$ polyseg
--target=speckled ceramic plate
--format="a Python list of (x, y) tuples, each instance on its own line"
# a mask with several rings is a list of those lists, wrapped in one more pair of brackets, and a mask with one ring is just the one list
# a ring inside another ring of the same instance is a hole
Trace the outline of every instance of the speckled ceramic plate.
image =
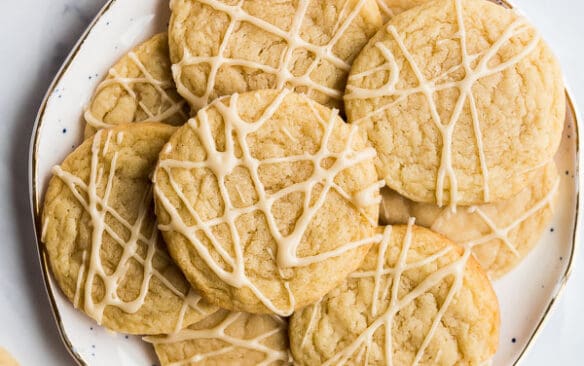
[[(111, 0), (101, 11), (77, 44), (56, 77), (48, 92), (38, 116), (32, 136), (30, 162), (30, 190), (38, 248), (47, 290), (60, 334), (67, 349), (80, 365), (152, 365), (157, 363), (152, 349), (138, 337), (108, 332), (73, 307), (58, 289), (49, 271), (40, 238), (40, 211), (43, 194), (50, 177), (50, 168), (58, 163), (80, 143), (84, 126), (81, 120), (83, 108), (106, 70), (127, 51), (156, 32), (165, 29), (168, 19), (168, 0)], [(579, 202), (579, 183), (578, 125), (574, 108), (567, 93), (567, 112), (564, 137), (556, 160), (562, 176), (559, 206), (551, 227), (544, 235), (536, 249), (511, 273), (494, 284), (501, 304), (502, 324), (499, 350), (494, 360), (493, 365), (513, 365), (518, 363), (542, 328), (568, 278), (574, 257), (577, 229)]]

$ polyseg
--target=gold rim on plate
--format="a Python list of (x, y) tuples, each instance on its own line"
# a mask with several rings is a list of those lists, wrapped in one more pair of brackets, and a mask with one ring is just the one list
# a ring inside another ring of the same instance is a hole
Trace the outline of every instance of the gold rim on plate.
[[(44, 247), (40, 240), (42, 229), (41, 225), (40, 198), (37, 171), (38, 160), (37, 160), (40, 132), (49, 98), (60, 81), (69, 68), (81, 47), (102, 16), (106, 14), (117, 0), (109, 0), (98, 13), (77, 42), (54, 78), (42, 102), (33, 127), (29, 155), (29, 191), (38, 257), (41, 264), (43, 280), (47, 294), (49, 298), (53, 315), (57, 324), (60, 337), (68, 352), (79, 365), (88, 366), (81, 355), (75, 350), (65, 330), (54, 295), (54, 291), (58, 291), (52, 285), (49, 278), (50, 272)], [(581, 157), (579, 149), (579, 116), (567, 87), (566, 92), (566, 121), (572, 121), (575, 129), (576, 157), (576, 173), (577, 181), (576, 194), (577, 202), (574, 217), (574, 229), (572, 235), (572, 244), (568, 264), (561, 278), (557, 289), (530, 337), (513, 365), (518, 365), (523, 359), (541, 332), (551, 312), (554, 308), (563, 292), (573, 269), (574, 262), (577, 245), (581, 237), (579, 222), (579, 211), (583, 202), (580, 194), (582, 182), (580, 175)], [(490, 0), (500, 5), (509, 8), (516, 8), (507, 0)]]

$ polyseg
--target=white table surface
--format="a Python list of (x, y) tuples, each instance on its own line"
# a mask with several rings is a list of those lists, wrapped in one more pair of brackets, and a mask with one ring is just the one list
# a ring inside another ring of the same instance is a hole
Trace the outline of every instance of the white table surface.
[[(42, 281), (34, 242), (28, 195), (28, 145), (35, 116), (43, 96), (54, 75), (79, 36), (106, 0), (22, 0), (16, 1), (0, 0), (0, 125), (3, 129), (0, 137), (0, 347), (6, 348), (24, 365), (74, 365), (58, 336)], [(577, 0), (517, 0), (516, 3), (540, 29), (560, 59), (580, 110), (584, 109), (584, 2)], [(584, 365), (581, 355), (584, 345), (584, 250), (579, 250), (574, 271), (566, 289), (544, 329), (528, 354), (523, 365)]]

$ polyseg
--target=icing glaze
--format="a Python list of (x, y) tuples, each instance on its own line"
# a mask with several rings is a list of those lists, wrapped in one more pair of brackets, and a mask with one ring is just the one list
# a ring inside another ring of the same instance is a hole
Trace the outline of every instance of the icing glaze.
[[(444, 204), (445, 182), (448, 178), (449, 188), (449, 206), (452, 211), (456, 211), (456, 206), (459, 200), (457, 177), (452, 162), (452, 144), (454, 131), (467, 101), (470, 109), (477, 151), (483, 183), (483, 194), (485, 202), (490, 202), (488, 163), (485, 156), (479, 116), (472, 88), (479, 79), (499, 73), (519, 63), (535, 49), (540, 40), (539, 35), (535, 35), (519, 53), (493, 67), (488, 66), (504, 45), (513, 38), (531, 29), (525, 19), (521, 17), (511, 23), (498, 39), (486, 50), (478, 54), (469, 54), (467, 50), (467, 35), (464, 23), (461, 0), (453, 0), (458, 28), (457, 36), (461, 49), (461, 63), (449, 69), (435, 79), (427, 80), (413, 56), (407, 48), (402, 37), (393, 25), (388, 24), (386, 30), (395, 42), (416, 77), (418, 85), (412, 88), (402, 89), (396, 88), (401, 71), (392, 52), (384, 43), (378, 42), (374, 45), (386, 61), (383, 65), (350, 76), (351, 80), (361, 79), (376, 72), (389, 72), (389, 80), (382, 86), (376, 89), (369, 89), (348, 85), (345, 99), (370, 99), (384, 97), (397, 97), (389, 103), (353, 121), (357, 124), (367, 122), (374, 116), (384, 112), (414, 94), (423, 94), (428, 103), (433, 123), (439, 132), (442, 140), (442, 147), (436, 183), (436, 202), (441, 208)], [(442, 121), (434, 97), (437, 92), (452, 88), (458, 89), (459, 94), (449, 121)], [(442, 81), (443, 78), (460, 69), (464, 70), (464, 79), (457, 81)]]
[(384, 17), (384, 19), (389, 19), (393, 17), (394, 15), (394, 13), (386, 2), (385, 0), (376, 0), (376, 2), (380, 11)]
[[(134, 52), (130, 52), (127, 56), (135, 65), (140, 70), (141, 76), (133, 78), (120, 76), (113, 67), (108, 72), (109, 77), (102, 81), (98, 86), (94, 94), (97, 95), (103, 90), (113, 85), (119, 85), (138, 105), (143, 110), (147, 117), (142, 120), (136, 120), (132, 122), (162, 122), (176, 114), (180, 114), (186, 120), (188, 117), (184, 111), (184, 106), (186, 101), (181, 99), (176, 101), (166, 93), (166, 90), (175, 86), (171, 80), (165, 81), (156, 79), (147, 69)], [(150, 110), (139, 98), (139, 97), (133, 89), (133, 84), (148, 84), (154, 87), (159, 96), (162, 101), (157, 110)], [(89, 125), (97, 129), (114, 127), (116, 125), (108, 123), (93, 115), (90, 107), (85, 109), (84, 118)]]
[[(227, 284), (236, 288), (247, 287), (270, 311), (283, 316), (290, 315), (294, 309), (295, 300), (288, 281), (281, 275), (289, 300), (288, 308), (278, 308), (246, 275), (242, 244), (235, 222), (241, 215), (261, 211), (265, 217), (269, 232), (276, 243), (277, 251), (273, 255), (279, 271), (283, 273), (289, 268), (305, 266), (341, 255), (350, 250), (379, 241), (378, 235), (339, 245), (336, 249), (307, 257), (297, 257), (298, 247), (312, 219), (323, 205), (330, 191), (335, 191), (352, 204), (371, 222), (376, 223), (378, 218), (368, 218), (363, 209), (379, 203), (379, 181), (359, 192), (349, 193), (333, 181), (343, 171), (376, 156), (375, 150), (368, 148), (358, 151), (353, 150), (353, 142), (359, 126), (353, 125), (342, 152), (329, 151), (329, 142), (338, 118), (338, 111), (332, 110), (327, 120), (316, 109), (316, 103), (304, 95), (300, 97), (310, 108), (320, 128), (324, 131), (319, 149), (316, 153), (259, 160), (252, 156), (247, 136), (261, 128), (276, 112), (290, 91), (284, 88), (274, 99), (256, 122), (246, 122), (240, 117), (237, 107), (239, 95), (234, 94), (225, 105), (225, 98), (218, 99), (211, 105), (222, 117), (224, 125), (225, 147), (222, 151), (218, 150), (210, 128), (207, 109), (200, 110), (196, 119), (190, 119), (187, 125), (197, 136), (206, 153), (205, 161), (179, 161), (162, 155), (155, 173), (155, 193), (158, 201), (170, 217), (170, 223), (158, 225), (160, 230), (180, 233), (193, 247), (212, 272)], [(174, 169), (208, 169), (216, 176), (220, 197), (226, 206), (221, 216), (204, 221), (189, 202), (173, 175)], [(306, 161), (313, 163), (313, 174), (305, 181), (293, 184), (274, 193), (267, 193), (259, 174), (260, 165)], [(257, 202), (240, 208), (234, 207), (225, 183), (227, 177), (235, 167), (245, 167), (249, 173), (258, 197)], [(303, 193), (303, 209), (292, 231), (287, 235), (282, 235), (272, 211), (273, 204), (285, 196), (297, 192)], [(166, 175), (171, 189), (196, 224), (191, 226), (187, 225), (169, 198), (156, 183), (156, 177), (161, 171)], [(213, 226), (228, 225), (232, 237), (234, 256), (227, 253), (221, 241), (212, 232)], [(213, 258), (210, 248), (197, 237), (197, 232), (203, 232), (210, 243), (211, 248), (230, 269), (224, 268), (219, 261)], [(324, 168), (322, 162), (333, 157), (334, 163), (328, 168)], [(313, 188), (322, 184), (322, 191), (315, 198)], [(239, 149), (236, 156), (236, 144)]]
[[(412, 365), (417, 365), (422, 359), (428, 346), (450, 305), (462, 287), (466, 265), (471, 255), (470, 247), (466, 248), (460, 257), (430, 274), (409, 292), (398, 295), (402, 281), (402, 273), (430, 264), (450, 253), (456, 247), (448, 246), (418, 261), (407, 263), (408, 252), (412, 243), (412, 229), (416, 219), (410, 217), (396, 264), (392, 267), (386, 267), (386, 255), (393, 231), (391, 226), (385, 227), (377, 252), (377, 263), (374, 271), (357, 271), (350, 276), (349, 281), (353, 281), (365, 278), (370, 278), (374, 280), (370, 311), (373, 318), (367, 328), (352, 341), (347, 341), (347, 345), (323, 362), (323, 365), (338, 365), (357, 364), (368, 365), (374, 334), (381, 330), (384, 334), (384, 344), (380, 344), (386, 365), (393, 365), (392, 334), (394, 318), (400, 311), (438, 284), (448, 278), (452, 277), (452, 283), (444, 300), (433, 319), (429, 330), (425, 335), (420, 347), (416, 352)], [(317, 337), (315, 330), (318, 319), (317, 315), (320, 311), (320, 304), (313, 304), (311, 309), (311, 313), (307, 327), (301, 343), (301, 351), (307, 340), (313, 337)], [(380, 301), (388, 302), (387, 306), (380, 312)], [(442, 356), (439, 352), (434, 360)]]
[[(91, 240), (89, 247), (82, 252), (82, 258), (76, 282), (76, 288), (73, 301), (75, 307), (80, 307), (81, 294), (83, 301), (82, 307), (87, 314), (101, 324), (106, 306), (114, 306), (127, 313), (135, 313), (143, 306), (148, 293), (150, 281), (154, 277), (164, 284), (172, 293), (183, 300), (183, 307), (177, 320), (177, 328), (181, 328), (187, 306), (202, 314), (207, 312), (198, 306), (201, 297), (192, 291), (185, 295), (153, 266), (155, 255), (170, 261), (168, 256), (158, 248), (159, 235), (154, 223), (148, 223), (147, 216), (151, 213), (152, 193), (151, 189), (144, 193), (136, 220), (133, 224), (111, 207), (109, 203), (117, 167), (118, 151), (109, 152), (112, 156), (106, 173), (104, 163), (100, 163), (100, 158), (107, 154), (113, 143), (111, 130), (100, 130), (93, 138), (91, 150), (91, 160), (89, 182), (85, 183), (82, 179), (58, 166), (53, 167), (52, 173), (65, 184), (85, 211), (90, 216)], [(117, 291), (126, 275), (131, 260), (138, 262), (143, 268), (143, 275), (138, 294), (132, 301), (124, 301), (118, 296)], [(123, 250), (121, 257), (112, 273), (107, 272), (100, 256), (103, 240), (105, 235), (114, 240)], [(93, 294), (96, 278), (103, 282), (104, 296), (97, 300)], [(116, 220), (123, 228), (123, 233), (117, 231), (106, 222), (106, 215)], [(147, 252), (144, 258), (137, 253), (139, 243), (147, 246)], [(98, 189), (103, 183), (104, 174), (107, 174), (103, 197), (98, 193)], [(123, 139), (123, 131), (116, 134), (116, 143), (121, 143)], [(151, 232), (150, 236), (145, 236), (142, 232)], [(129, 233), (128, 239), (124, 239)]]
[[(290, 29), (286, 31), (262, 19), (250, 14), (243, 9), (245, 0), (241, 0), (234, 5), (229, 5), (217, 0), (196, 0), (196, 2), (206, 5), (229, 16), (230, 21), (217, 52), (215, 56), (194, 56), (187, 47), (183, 48), (182, 60), (172, 66), (173, 75), (179, 92), (195, 110), (202, 108), (208, 104), (215, 85), (217, 73), (222, 66), (239, 66), (258, 70), (276, 76), (276, 81), (272, 88), (279, 89), (286, 87), (306, 87), (309, 97), (314, 90), (336, 100), (342, 99), (341, 91), (316, 82), (310, 77), (314, 70), (324, 62), (328, 63), (345, 72), (349, 71), (350, 63), (334, 54), (333, 48), (360, 12), (367, 0), (349, 1), (344, 1), (343, 6), (339, 13), (337, 23), (332, 31), (333, 37), (324, 45), (315, 45), (305, 40), (300, 36), (301, 28), (306, 17), (311, 0), (299, 0), (297, 7), (292, 19)], [(258, 62), (248, 60), (226, 57), (225, 52), (234, 30), (243, 22), (251, 24), (285, 41), (287, 46), (281, 57), (278, 67), (274, 67)], [(204, 93), (198, 97), (182, 83), (182, 70), (186, 67), (205, 64), (210, 66)], [(294, 76), (290, 70), (294, 60), (294, 55), (297, 50), (306, 50), (315, 56), (310, 65), (302, 75)], [(190, 7), (194, 1), (181, 3)]]
[(477, 238), (464, 243), (462, 244), (472, 248), (479, 245), (485, 244), (498, 239), (516, 256), (520, 256), (515, 245), (509, 237), (509, 233), (538, 212), (548, 206), (552, 207), (554, 198), (559, 189), (560, 178), (558, 177), (551, 188), (542, 199), (537, 202), (526, 211), (520, 215), (511, 222), (503, 227), (499, 227), (496, 222), (496, 218), (490, 216), (479, 206), (472, 206), (468, 208), (468, 211), (477, 215), (487, 224), (491, 231), (491, 233)]
[[(203, 353), (196, 353), (192, 357), (167, 363), (168, 366), (173, 366), (188, 365), (200, 362), (241, 349), (263, 353), (264, 359), (260, 362), (256, 364), (259, 366), (267, 366), (275, 364), (287, 364), (291, 363), (291, 356), (287, 350), (275, 349), (263, 344), (262, 342), (277, 334), (286, 332), (287, 324), (284, 320), (278, 317), (273, 317), (276, 323), (275, 327), (252, 338), (247, 338), (239, 337), (227, 334), (227, 329), (246, 315), (245, 313), (231, 312), (217, 325), (209, 329), (193, 329), (187, 328), (175, 333), (160, 337), (144, 337), (145, 341), (155, 345), (161, 345), (200, 340), (219, 341), (225, 345), (219, 349)], [(247, 315), (253, 317), (257, 315)]]

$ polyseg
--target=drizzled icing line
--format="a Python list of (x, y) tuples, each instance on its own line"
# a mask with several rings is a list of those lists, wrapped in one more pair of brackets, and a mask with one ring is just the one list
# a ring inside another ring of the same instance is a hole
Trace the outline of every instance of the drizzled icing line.
[(275, 319), (277, 324), (275, 328), (249, 339), (239, 338), (226, 333), (227, 328), (245, 316), (259, 316), (257, 315), (247, 315), (243, 313), (232, 312), (227, 315), (224, 320), (214, 327), (210, 329), (204, 329), (198, 330), (186, 328), (177, 333), (161, 337), (144, 337), (145, 341), (155, 345), (161, 345), (200, 340), (218, 340), (225, 343), (227, 346), (215, 350), (204, 353), (196, 353), (192, 357), (171, 362), (166, 365), (173, 366), (188, 365), (197, 363), (241, 349), (259, 352), (264, 354), (264, 359), (256, 365), (261, 366), (269, 366), (279, 361), (286, 364), (291, 363), (291, 358), (287, 349), (278, 350), (270, 347), (262, 343), (262, 342), (279, 333), (285, 333), (287, 326), (286, 322), (279, 318)]
[[(311, 75), (317, 67), (326, 62), (345, 72), (349, 72), (350, 64), (333, 53), (333, 48), (360, 12), (367, 0), (358, 0), (354, 6), (349, 9), (353, 1), (345, 1), (332, 32), (333, 36), (326, 45), (316, 45), (306, 41), (300, 36), (302, 26), (311, 0), (299, 0), (291, 23), (290, 30), (286, 31), (266, 21), (250, 14), (243, 9), (244, 0), (240, 0), (236, 5), (229, 5), (217, 0), (195, 0), (199, 3), (203, 4), (229, 16), (230, 20), (222, 40), (219, 46), (217, 56), (194, 56), (187, 47), (183, 47), (183, 55), (181, 60), (172, 66), (173, 75), (179, 92), (195, 110), (202, 108), (207, 105), (215, 86), (217, 73), (222, 66), (237, 66), (254, 69), (276, 76), (276, 83), (270, 87), (277, 89), (281, 89), (288, 86), (295, 87), (306, 87), (310, 97), (314, 90), (338, 101), (343, 97), (341, 91), (318, 83), (311, 79)], [(278, 67), (273, 67), (262, 63), (244, 59), (230, 58), (224, 55), (231, 37), (237, 26), (243, 22), (251, 24), (285, 41), (287, 46), (280, 59)], [(201, 64), (210, 65), (210, 70), (208, 75), (204, 93), (198, 97), (182, 83), (182, 70), (187, 67)], [(297, 76), (293, 75), (290, 69), (293, 63), (293, 57), (296, 50), (306, 50), (315, 56), (304, 74)], [(194, 0), (181, 2), (185, 6), (192, 7)], [(177, 6), (173, 3), (171, 7)]]
[[(179, 113), (186, 121), (188, 117), (184, 111), (186, 101), (182, 99), (176, 101), (168, 94), (166, 90), (174, 87), (174, 83), (169, 80), (158, 80), (148, 71), (135, 52), (129, 52), (127, 58), (140, 70), (141, 76), (133, 78), (129, 77), (123, 77), (112, 67), (108, 72), (108, 77), (99, 84), (95, 92), (95, 97), (103, 90), (113, 85), (118, 85), (131, 97), (147, 116), (145, 119), (132, 122), (164, 122), (169, 118)], [(139, 98), (139, 97), (133, 89), (134, 84), (148, 84), (154, 87), (160, 98), (161, 102), (157, 110), (150, 110)], [(91, 112), (91, 105), (85, 110), (84, 117), (87, 123), (94, 128), (99, 129), (114, 127), (115, 125), (106, 122), (97, 117)]]
[[(383, 349), (384, 360), (387, 365), (393, 365), (392, 334), (394, 318), (401, 310), (448, 277), (453, 277), (453, 281), (443, 302), (433, 320), (429, 330), (416, 353), (412, 366), (418, 365), (424, 356), (425, 352), (450, 305), (462, 287), (466, 265), (471, 255), (471, 248), (466, 248), (460, 257), (429, 275), (408, 293), (398, 297), (403, 273), (410, 270), (433, 263), (451, 252), (454, 247), (448, 246), (425, 258), (411, 263), (407, 263), (408, 252), (412, 244), (413, 234), (414, 218), (409, 218), (407, 229), (400, 250), (397, 263), (392, 267), (386, 267), (386, 254), (388, 245), (391, 240), (392, 226), (386, 226), (378, 248), (376, 269), (372, 271), (357, 271), (350, 276), (349, 281), (353, 281), (365, 278), (374, 279), (374, 287), (370, 311), (375, 319), (355, 340), (323, 362), (324, 365), (368, 364), (369, 351), (372, 346), (374, 334), (381, 329), (384, 333), (385, 344), (380, 345)], [(319, 305), (315, 303), (312, 307), (312, 312), (301, 345), (301, 350), (307, 339), (317, 336), (315, 330), (318, 319), (315, 315), (319, 311)], [(379, 302), (388, 299), (390, 304), (379, 314)]]
[[(305, 266), (338, 256), (348, 251), (380, 240), (379, 235), (344, 244), (331, 251), (301, 258), (296, 255), (302, 238), (314, 216), (323, 205), (329, 192), (334, 190), (354, 205), (365, 215), (364, 208), (379, 204), (380, 197), (374, 193), (380, 186), (379, 181), (359, 192), (349, 194), (333, 181), (343, 171), (372, 158), (377, 154), (371, 147), (356, 152), (352, 146), (359, 128), (355, 125), (351, 126), (350, 134), (342, 151), (336, 153), (329, 150), (329, 142), (339, 113), (334, 109), (326, 121), (317, 110), (315, 102), (305, 96), (300, 96), (309, 107), (315, 119), (324, 132), (319, 150), (315, 153), (260, 160), (253, 157), (246, 137), (261, 128), (276, 112), (290, 91), (284, 88), (274, 99), (256, 122), (245, 122), (238, 113), (237, 105), (239, 96), (235, 93), (225, 105), (226, 98), (217, 99), (212, 105), (223, 118), (225, 146), (224, 152), (218, 150), (210, 128), (206, 108), (198, 112), (197, 119), (192, 119), (186, 124), (198, 137), (206, 153), (206, 161), (181, 161), (162, 157), (155, 172), (163, 171), (168, 178), (170, 187), (195, 222), (193, 226), (188, 226), (168, 197), (155, 182), (155, 189), (157, 199), (170, 218), (170, 223), (158, 225), (160, 230), (177, 232), (187, 239), (214, 274), (230, 286), (238, 288), (248, 287), (254, 294), (270, 311), (283, 316), (290, 315), (294, 309), (295, 299), (288, 282), (284, 280), (284, 286), (289, 299), (289, 305), (287, 309), (278, 308), (246, 275), (243, 253), (243, 246), (236, 225), (236, 219), (242, 215), (258, 211), (263, 213), (270, 233), (276, 244), (275, 261), (279, 271), (295, 267)], [(173, 169), (209, 169), (215, 176), (225, 208), (221, 216), (204, 221), (189, 203), (173, 176)], [(268, 194), (258, 173), (261, 164), (288, 163), (297, 161), (312, 162), (313, 174), (306, 181), (293, 184), (273, 194)], [(235, 208), (225, 183), (227, 177), (237, 167), (245, 167), (249, 173), (258, 198), (257, 202), (242, 208)], [(303, 193), (303, 210), (291, 233), (284, 237), (272, 212), (273, 204), (288, 194)], [(212, 227), (223, 224), (229, 227), (235, 256), (228, 255), (220, 240), (212, 233)], [(203, 233), (211, 244), (212, 249), (232, 270), (226, 270), (211, 254), (210, 250), (197, 236), (198, 231)], [(333, 157), (334, 163), (328, 168), (323, 168), (322, 162)], [(318, 197), (313, 197), (313, 190), (318, 184), (323, 187)], [(240, 150), (241, 157), (236, 156), (236, 143)], [(369, 221), (376, 222), (377, 218), (369, 218)], [(167, 147), (167, 154), (172, 149)]]
[(376, 0), (376, 2), (380, 11), (384, 17), (384, 19), (388, 19), (392, 18), (395, 14), (394, 13), (385, 0)]
[[(392, 52), (385, 44), (378, 42), (374, 45), (385, 59), (386, 63), (373, 69), (350, 76), (350, 80), (361, 79), (376, 72), (389, 72), (390, 80), (378, 89), (369, 89), (348, 85), (345, 100), (370, 99), (384, 97), (397, 97), (389, 103), (353, 121), (358, 124), (367, 122), (370, 118), (391, 108), (414, 94), (420, 93), (424, 95), (428, 103), (433, 123), (442, 137), (442, 149), (436, 183), (436, 202), (441, 208), (444, 204), (445, 179), (448, 179), (450, 196), (449, 201), (450, 209), (455, 213), (458, 200), (458, 182), (452, 162), (452, 144), (454, 131), (467, 100), (470, 108), (474, 134), (483, 182), (483, 195), (486, 202), (490, 201), (488, 164), (486, 160), (481, 133), (479, 116), (472, 87), (478, 80), (503, 71), (514, 66), (528, 56), (538, 45), (540, 38), (538, 34), (517, 54), (496, 66), (488, 67), (489, 63), (504, 45), (513, 38), (531, 29), (522, 16), (510, 24), (497, 41), (493, 43), (489, 49), (477, 54), (469, 54), (467, 50), (467, 35), (463, 17), (462, 0), (453, 0), (458, 28), (457, 38), (459, 39), (462, 57), (460, 64), (451, 68), (433, 80), (426, 80), (422, 71), (407, 48), (403, 39), (393, 25), (388, 24), (386, 30), (396, 42), (407, 63), (411, 67), (419, 85), (408, 89), (398, 89), (397, 85), (401, 71)], [(434, 93), (453, 88), (458, 89), (459, 95), (450, 118), (446, 123), (441, 119), (434, 97)], [(465, 77), (459, 81), (442, 81), (445, 77), (461, 69), (465, 71)]]
[[(144, 192), (135, 223), (130, 223), (111, 207), (109, 203), (117, 167), (118, 151), (114, 152), (109, 165), (103, 197), (98, 194), (98, 188), (103, 177), (105, 167), (100, 164), (100, 156), (104, 156), (111, 143), (112, 131), (99, 130), (93, 139), (91, 150), (91, 160), (89, 182), (85, 183), (82, 179), (58, 166), (53, 167), (52, 173), (63, 182), (90, 217), (91, 241), (89, 248), (83, 251), (82, 260), (78, 274), (74, 299), (74, 306), (79, 308), (79, 299), (83, 292), (83, 310), (101, 325), (106, 306), (114, 306), (127, 313), (135, 313), (143, 307), (152, 277), (156, 278), (187, 305), (201, 314), (207, 314), (198, 305), (202, 298), (191, 291), (186, 296), (152, 265), (155, 254), (170, 260), (167, 255), (157, 248), (158, 236), (155, 223), (147, 226), (146, 218), (149, 213), (152, 200), (152, 190)], [(139, 292), (134, 300), (125, 301), (118, 297), (117, 292), (128, 270), (130, 259), (138, 262), (144, 270)], [(112, 273), (108, 274), (105, 269), (100, 256), (104, 235), (110, 236), (123, 250), (120, 260)], [(131, 234), (127, 241), (106, 222), (106, 216), (113, 218), (126, 230)], [(102, 281), (105, 293), (101, 300), (95, 301), (93, 294), (93, 284), (97, 277)], [(147, 246), (147, 253), (144, 259), (137, 252), (139, 242)], [(176, 326), (183, 324), (184, 311), (182, 310)], [(119, 131), (116, 137), (117, 142), (121, 142), (124, 134)], [(148, 238), (142, 234), (143, 228), (152, 233)]]
[(509, 250), (517, 257), (520, 255), (516, 248), (516, 245), (509, 239), (509, 233), (530, 218), (543, 209), (549, 206), (553, 211), (553, 201), (555, 196), (559, 189), (560, 179), (561, 178), (557, 177), (551, 188), (542, 199), (537, 202), (527, 210), (510, 223), (503, 227), (499, 227), (495, 218), (491, 217), (479, 206), (472, 206), (468, 208), (468, 212), (477, 214), (490, 229), (491, 233), (463, 243), (463, 245), (473, 248), (480, 245), (488, 243), (494, 240), (500, 240), (505, 246)]

